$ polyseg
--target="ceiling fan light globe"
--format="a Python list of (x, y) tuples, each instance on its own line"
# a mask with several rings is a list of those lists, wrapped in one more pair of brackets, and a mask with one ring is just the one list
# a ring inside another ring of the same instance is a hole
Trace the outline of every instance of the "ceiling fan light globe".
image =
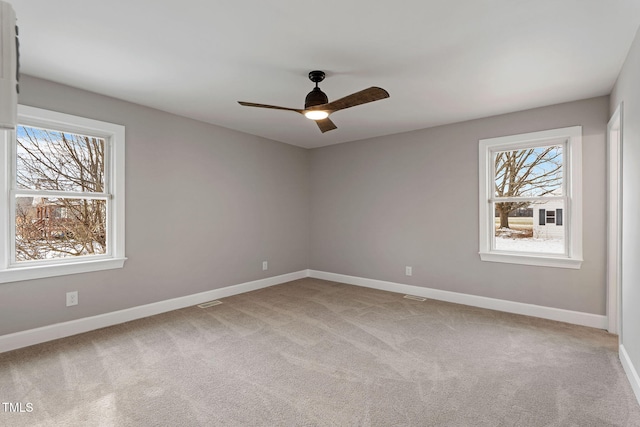
[(330, 115), (327, 111), (319, 110), (313, 110), (309, 111), (307, 111), (303, 114), (309, 119), (314, 120), (321, 120), (326, 118)]

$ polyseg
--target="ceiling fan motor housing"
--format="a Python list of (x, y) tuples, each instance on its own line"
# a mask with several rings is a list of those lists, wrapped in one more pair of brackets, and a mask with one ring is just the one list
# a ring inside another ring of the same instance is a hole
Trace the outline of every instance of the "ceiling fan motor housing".
[(305, 99), (305, 109), (307, 109), (314, 106), (326, 104), (328, 103), (328, 96), (317, 87), (315, 87), (312, 91), (308, 93)]

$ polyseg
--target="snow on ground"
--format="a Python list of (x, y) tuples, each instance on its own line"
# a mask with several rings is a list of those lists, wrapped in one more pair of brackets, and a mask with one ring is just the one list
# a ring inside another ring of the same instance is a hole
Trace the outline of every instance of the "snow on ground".
[(564, 253), (564, 241), (557, 239), (522, 238), (512, 238), (505, 236), (496, 236), (495, 243), (495, 249), (498, 250), (522, 252), (551, 253), (561, 254)]
[(96, 241), (92, 241), (94, 253), (90, 253), (82, 243), (76, 243), (72, 240), (66, 241), (58, 241), (54, 240), (46, 241), (42, 240), (36, 241), (24, 241), (16, 236), (16, 261), (23, 261), (49, 259), (67, 258), (69, 257), (91, 255), (98, 255), (106, 253), (106, 249)]

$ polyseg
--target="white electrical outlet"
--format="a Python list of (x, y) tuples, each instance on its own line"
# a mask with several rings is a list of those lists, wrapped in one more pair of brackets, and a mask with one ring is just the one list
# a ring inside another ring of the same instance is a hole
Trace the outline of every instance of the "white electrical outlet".
[(406, 266), (405, 269), (405, 275), (408, 276), (412, 276), (412, 267), (410, 266)]
[(72, 291), (66, 293), (66, 306), (73, 306), (78, 305), (78, 291)]
[(267, 261), (263, 261), (262, 264), (262, 270), (264, 271), (268, 270), (268, 263)]

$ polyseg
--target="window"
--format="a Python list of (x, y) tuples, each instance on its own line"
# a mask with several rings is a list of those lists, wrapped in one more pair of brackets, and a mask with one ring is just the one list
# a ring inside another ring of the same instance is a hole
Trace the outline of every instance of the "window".
[(581, 126), (479, 140), (479, 180), (480, 256), (482, 260), (487, 261), (570, 268), (580, 268), (582, 259), (581, 152)]
[[(546, 213), (546, 224), (555, 224), (555, 211), (551, 210), (547, 210)], [(542, 214), (544, 218), (544, 210), (541, 211), (543, 211)]]
[(0, 165), (3, 169), (0, 179), (0, 186), (4, 199), (9, 201), (0, 211), (0, 235), (2, 243), (0, 250), (0, 283), (123, 267), (124, 260), (124, 126), (117, 125), (25, 106), (19, 106), (17, 130), (3, 132)]

